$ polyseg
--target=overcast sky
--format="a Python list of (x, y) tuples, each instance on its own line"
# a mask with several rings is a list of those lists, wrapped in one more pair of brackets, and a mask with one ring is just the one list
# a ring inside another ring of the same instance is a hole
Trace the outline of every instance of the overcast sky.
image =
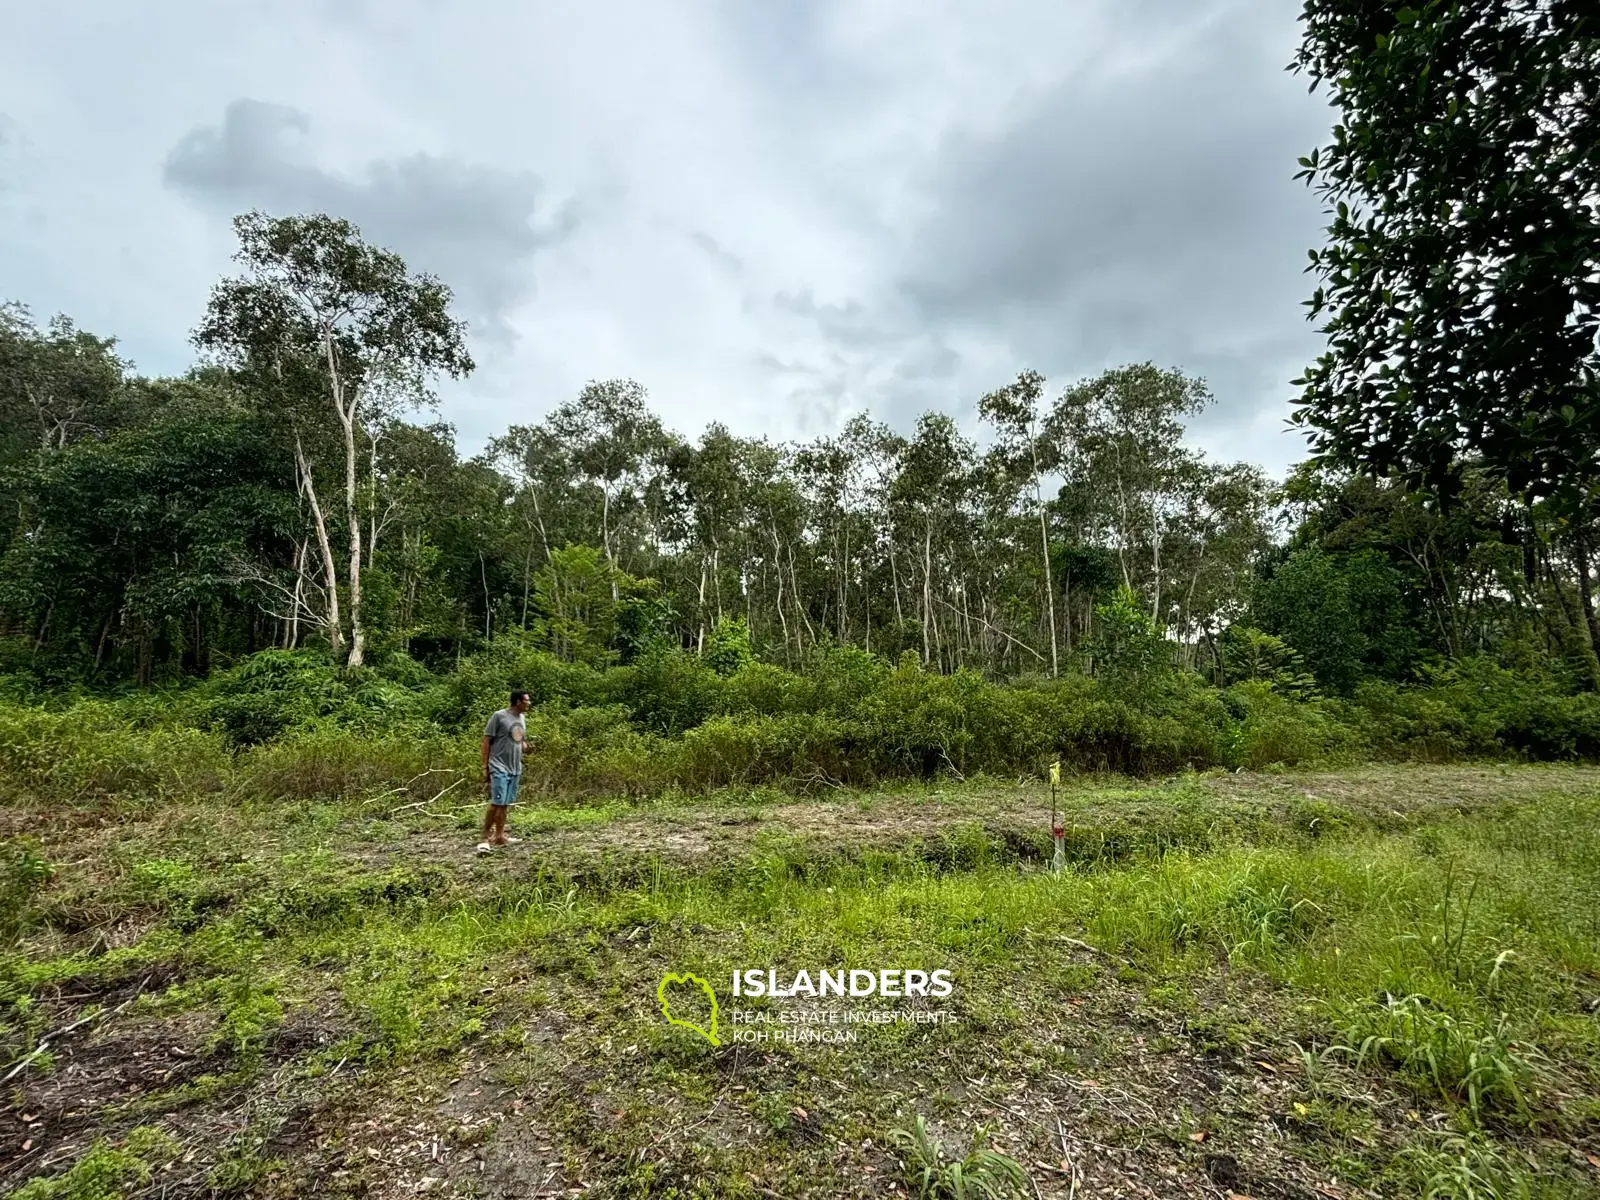
[(973, 431), (977, 398), (1030, 366), (1058, 384), (1144, 358), (1206, 376), (1219, 402), (1193, 435), (1210, 452), (1280, 470), (1304, 451), (1284, 426), (1292, 380), (1320, 346), (1304, 315), (1306, 250), (1322, 240), (1317, 202), (1293, 177), (1297, 157), (1328, 138), (1329, 111), (1284, 69), (1297, 43), (1296, 5), (1284, 0), (896, 0), (160, 0), (60, 0), (8, 7), (0, 50), (0, 295), (115, 336), (144, 373), (181, 372), (194, 359), (187, 338), (233, 249), (228, 218), (242, 210), (335, 212), (451, 285), (471, 326), (478, 373), (443, 402), (467, 452), (510, 423), (532, 421), (595, 378), (635, 377), (672, 428), (694, 435), (715, 419), (742, 433), (813, 437), (866, 410), (903, 429), (928, 408), (954, 413)]

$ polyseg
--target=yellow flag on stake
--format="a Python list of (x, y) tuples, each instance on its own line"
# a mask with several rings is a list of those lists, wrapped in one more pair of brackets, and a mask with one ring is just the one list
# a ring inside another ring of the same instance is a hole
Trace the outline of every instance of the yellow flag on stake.
[(1050, 764), (1049, 773), (1050, 782), (1052, 786), (1059, 786), (1061, 779), (1061, 767), (1058, 759)]

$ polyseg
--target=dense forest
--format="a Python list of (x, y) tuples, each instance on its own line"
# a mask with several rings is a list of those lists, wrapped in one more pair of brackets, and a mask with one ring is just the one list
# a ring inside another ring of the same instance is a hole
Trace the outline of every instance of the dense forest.
[[(1286, 413), (1308, 435), (1308, 459), (1279, 481), (1247, 463), (1211, 461), (1186, 441), (1186, 427), (1215, 400), (1206, 383), (1168, 364), (1133, 363), (1088, 379), (1051, 382), (1027, 368), (976, 401), (975, 423), (928, 411), (904, 429), (858, 414), (835, 433), (799, 443), (665, 426), (638, 381), (598, 380), (554, 404), (529, 397), (526, 415), (465, 459), (435, 400), (435, 385), (475, 369), (448, 282), (416, 272), (339, 215), (239, 215), (234, 273), (218, 282), (192, 331), (196, 365), (180, 378), (144, 378), (118, 356), (115, 338), (12, 304), (0, 309), (0, 679), (24, 705), (151, 688), (190, 697), (194, 723), (246, 743), (345, 715), (344, 700), (388, 687), (377, 711), (449, 729), (520, 681), (583, 742), (603, 727), (675, 737), (715, 719), (743, 721), (746, 760), (770, 742), (812, 747), (762, 771), (846, 777), (909, 769), (1035, 769), (1044, 754), (1132, 769), (1305, 760), (1335, 752), (1592, 754), (1600, 750), (1600, 619), (1594, 610), (1600, 371), (1592, 31), (1580, 7), (1554, 2), (1383, 14), (1314, 1), (1293, 69), (1328, 89), (1341, 123), (1299, 166), (1330, 216), (1309, 308), (1328, 340)], [(1003, 709), (1014, 730), (980, 753), (977, 727)]]
[[(1219, 683), (1260, 673), (1262, 657), (1306, 671), (1324, 692), (1348, 695), (1362, 678), (1402, 681), (1468, 654), (1547, 662), (1589, 682), (1600, 637), (1593, 600), (1591, 531), (1467, 468), (1449, 501), (1396, 479), (1337, 473), (1308, 463), (1277, 483), (1249, 464), (1212, 462), (1186, 444), (1183, 424), (1213, 401), (1204, 382), (1146, 362), (1056, 388), (1032, 371), (979, 400), (980, 437), (933, 411), (902, 432), (860, 415), (835, 435), (791, 445), (736, 435), (715, 422), (693, 437), (664, 427), (635, 381), (603, 380), (463, 459), (449, 425), (428, 420), (427, 372), (436, 349), (451, 370), (470, 369), (442, 284), (417, 278), (337, 221), (307, 223), (385, 264), (425, 321), (432, 303), (448, 344), (390, 364), (342, 348), (344, 381), (311, 354), (289, 371), (223, 327), (253, 289), (277, 287), (267, 267), (222, 285), (197, 339), (214, 352), (182, 378), (142, 378), (117, 356), (116, 343), (59, 317), (42, 328), (14, 305), (0, 328), (0, 403), (5, 404), (5, 549), (0, 607), (7, 667), (44, 685), (201, 677), (260, 649), (322, 646), (352, 667), (400, 654), (440, 669), (510, 633), (567, 661), (603, 667), (667, 645), (699, 654), (736, 636), (767, 662), (796, 667), (814, 647), (851, 645), (893, 661), (908, 652), (942, 673), (968, 668), (992, 679), (1099, 672), (1096, 611), (1118, 601), (1167, 641), (1179, 664)], [(286, 226), (251, 216), (241, 230)], [(375, 337), (354, 325), (334, 336)]]

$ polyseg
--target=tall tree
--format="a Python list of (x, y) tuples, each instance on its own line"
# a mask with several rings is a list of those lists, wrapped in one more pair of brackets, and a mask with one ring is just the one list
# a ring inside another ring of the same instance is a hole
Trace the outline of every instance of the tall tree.
[(1323, 197), (1331, 217), (1326, 248), (1311, 251), (1311, 268), (1322, 280), (1308, 305), (1330, 339), (1327, 351), (1307, 372), (1295, 420), (1314, 431), (1314, 446), (1330, 461), (1384, 475), (1393, 467), (1415, 480), (1450, 489), (1462, 456), (1477, 456), (1520, 496), (1557, 496), (1573, 511), (1589, 502), (1600, 444), (1600, 19), (1591, 0), (1306, 0), (1303, 43), (1291, 68), (1326, 86), (1340, 117), (1330, 144), (1301, 159), (1301, 173)]
[(616, 532), (622, 521), (641, 505), (647, 484), (646, 472), (658, 463), (665, 446), (665, 436), (658, 418), (649, 409), (645, 389), (633, 380), (617, 379), (588, 383), (575, 401), (562, 405), (549, 418), (548, 427), (568, 452), (576, 469), (600, 491), (599, 531), (602, 551), (613, 569), (619, 566)]
[(1196, 453), (1185, 446), (1183, 418), (1202, 412), (1213, 400), (1205, 382), (1144, 362), (1115, 369), (1068, 389), (1053, 405), (1048, 421), (1051, 436), (1063, 450), (1064, 504), (1089, 525), (1079, 534), (1094, 542), (1106, 541), (1116, 551), (1125, 587), (1143, 596), (1152, 621), (1165, 630), (1169, 624), (1171, 565), (1163, 556), (1205, 475)]
[[(344, 495), (348, 529), (349, 666), (362, 665), (365, 641), (361, 605), (362, 533), (358, 485), (358, 433), (379, 407), (400, 408), (427, 399), (429, 380), (438, 373), (460, 378), (474, 368), (465, 346), (465, 325), (450, 314), (451, 290), (432, 276), (412, 274), (398, 254), (367, 244), (350, 221), (319, 214), (275, 218), (253, 211), (233, 221), (240, 247), (235, 257), (245, 274), (218, 283), (195, 339), (199, 346), (240, 362), (279, 365), (293, 359), (302, 370), (313, 369), (336, 418), (345, 450)], [(324, 531), (324, 553), (331, 558)]]
[(1025, 371), (1009, 386), (986, 395), (979, 403), (980, 415), (997, 429), (998, 449), (1009, 471), (1024, 475), (1030, 486), (1039, 523), (1040, 551), (1044, 576), (1052, 675), (1060, 674), (1055, 607), (1055, 589), (1051, 574), (1051, 556), (1046, 507), (1042, 495), (1042, 475), (1057, 466), (1060, 456), (1056, 445), (1041, 428), (1039, 409), (1045, 382), (1043, 376), (1033, 371)]

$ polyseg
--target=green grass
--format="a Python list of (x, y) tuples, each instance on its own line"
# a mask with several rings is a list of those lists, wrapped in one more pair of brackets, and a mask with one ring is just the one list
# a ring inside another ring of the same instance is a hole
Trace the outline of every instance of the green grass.
[[(1439, 1197), (1582, 1195), (1589, 1181), (1553, 1145), (1592, 1146), (1600, 1135), (1600, 905), (1600, 785), (1554, 780), (1505, 803), (1392, 819), (1335, 799), (1304, 807), (1245, 807), (1193, 785), (1097, 791), (1079, 810), (1079, 854), (1060, 877), (991, 828), (969, 792), (938, 836), (856, 848), (775, 831), (750, 840), (746, 856), (690, 864), (659, 855), (647, 870), (600, 871), (548, 859), (507, 875), (474, 862), (376, 861), (358, 855), (360, 801), (309, 802), (281, 813), (195, 810), (131, 832), (95, 876), (67, 874), (33, 897), (31, 939), (0, 966), (8, 1065), (57, 1019), (40, 1016), (54, 996), (159, 979), (128, 1012), (144, 1022), (200, 1022), (208, 1073), (103, 1114), (103, 1142), (22, 1195), (89, 1197), (137, 1185), (162, 1148), (128, 1140), (127, 1120), (212, 1111), (253, 1088), (330, 1087), (352, 1114), (386, 1101), (400, 1072), (442, 1087), (469, 1058), (519, 1081), (554, 1153), (622, 1195), (740, 1194), (783, 1186), (775, 1162), (846, 1189), (869, 1167), (932, 1195), (1006, 1195), (1013, 1159), (1033, 1176), (1064, 1159), (1053, 1115), (1092, 1078), (1108, 1099), (1087, 1116), (1095, 1142), (1163, 1147), (1175, 1169), (1203, 1171), (1201, 1147), (1249, 1144), (1250, 1121), (1274, 1119), (1287, 1137), (1277, 1168)], [(850, 1045), (713, 1046), (662, 1021), (654, 993), (662, 973), (694, 971), (726, 992), (736, 966), (949, 968), (957, 981), (953, 1026), (877, 1025)], [(214, 1187), (242, 1191), (313, 1167), (309, 1148), (267, 1150), (264, 1132), (211, 1148)], [(1214, 1061), (1255, 1073), (1278, 1089), (1237, 1118), (1145, 1078), (1149, 1068), (1198, 1079)], [(83, 913), (139, 913), (148, 927), (128, 946), (88, 955), (49, 923)], [(634, 813), (620, 806), (520, 813), (524, 833), (604, 830)], [(315, 1047), (279, 1048), (308, 1021), (326, 1035)], [(1117, 842), (1163, 805), (1149, 826), (1169, 835)], [(232, 821), (250, 837), (218, 845), (211, 834)]]

